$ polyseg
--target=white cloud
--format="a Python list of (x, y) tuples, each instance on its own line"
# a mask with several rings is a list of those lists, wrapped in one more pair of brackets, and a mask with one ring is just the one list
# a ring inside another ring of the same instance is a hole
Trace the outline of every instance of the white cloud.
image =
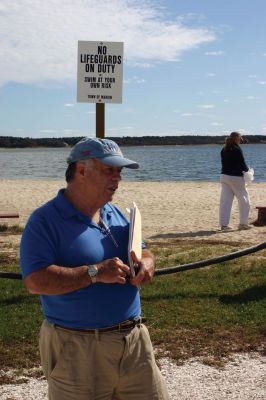
[(206, 77), (214, 77), (217, 75), (214, 73), (210, 72), (206, 74)]
[(62, 131), (63, 135), (70, 136), (74, 136), (78, 134), (80, 134), (80, 130), (70, 129), (65, 129), (63, 130)]
[(204, 105), (200, 105), (196, 106), (199, 108), (206, 109), (211, 109), (215, 108), (215, 105), (211, 104), (205, 104)]
[(209, 51), (204, 53), (206, 54), (204, 55), (211, 56), (221, 56), (225, 54), (225, 52), (223, 51)]
[(182, 117), (189, 117), (194, 115), (191, 113), (183, 113), (179, 115)]
[(218, 126), (223, 126), (223, 124), (217, 122), (213, 122), (212, 121), (211, 126), (215, 126), (220, 127)]
[(0, 26), (1, 48), (0, 71), (0, 86), (9, 81), (40, 84), (47, 81), (52, 82), (73, 82), (76, 77), (77, 41), (83, 40), (123, 41), (125, 45), (125, 59), (129, 62), (146, 63), (146, 67), (153, 62), (177, 61), (185, 51), (193, 49), (204, 43), (215, 41), (215, 35), (207, 28), (198, 28), (186, 26), (185, 22), (173, 15), (171, 19), (163, 8), (159, 7), (155, 0), (137, 0), (133, 2), (126, 0), (79, 0), (62, 2), (57, 0), (2, 0), (0, 7)]
[(127, 126), (125, 127), (116, 127), (107, 129), (107, 131), (118, 131), (131, 130), (135, 128), (131, 126)]
[(66, 103), (65, 102), (64, 107), (74, 107), (74, 104), (70, 103)]
[(79, 130), (71, 129), (45, 129), (38, 131), (42, 134), (53, 134), (72, 135), (76, 134), (80, 132)]
[(126, 64), (128, 66), (132, 68), (140, 68), (147, 69), (154, 68), (155, 66), (155, 65), (150, 63), (144, 62), (131, 61), (127, 61)]
[(255, 100), (259, 98), (255, 96), (254, 96), (247, 96), (246, 99), (249, 100)]
[(48, 129), (45, 129), (41, 130), (38, 132), (47, 134), (54, 133), (62, 132), (62, 130)]
[(260, 81), (259, 84), (262, 85), (266, 85), (266, 81)]
[(124, 79), (123, 82), (123, 83), (128, 84), (141, 84), (146, 82), (145, 79), (134, 76), (134, 77), (128, 79)]

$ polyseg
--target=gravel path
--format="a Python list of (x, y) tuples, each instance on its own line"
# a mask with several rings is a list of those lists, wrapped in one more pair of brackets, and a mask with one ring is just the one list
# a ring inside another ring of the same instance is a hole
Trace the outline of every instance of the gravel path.
[[(171, 400), (258, 400), (266, 400), (266, 358), (255, 354), (236, 354), (233, 360), (227, 363), (223, 369), (217, 369), (213, 367), (207, 366), (195, 360), (191, 360), (180, 366), (178, 366), (166, 357), (160, 360), (160, 366), (163, 374), (166, 380)], [(47, 388), (46, 380), (30, 379), (27, 384), (11, 385), (2, 385), (0, 388), (0, 400), (37, 400), (48, 399), (46, 394)]]

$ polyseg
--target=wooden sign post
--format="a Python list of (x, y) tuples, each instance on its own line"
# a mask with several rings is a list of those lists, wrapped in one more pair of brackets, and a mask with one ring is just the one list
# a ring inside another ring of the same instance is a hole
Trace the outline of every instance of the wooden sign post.
[(96, 137), (99, 138), (104, 138), (105, 136), (105, 104), (103, 103), (96, 103)]
[(123, 64), (123, 42), (112, 42), (78, 41), (78, 65), (77, 88), (77, 102), (91, 102), (96, 103), (96, 137), (100, 138), (104, 138), (105, 134), (105, 103), (122, 103)]

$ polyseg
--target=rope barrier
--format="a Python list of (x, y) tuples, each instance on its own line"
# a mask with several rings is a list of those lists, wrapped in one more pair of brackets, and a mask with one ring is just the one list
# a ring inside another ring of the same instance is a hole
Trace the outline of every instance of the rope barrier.
[(0, 278), (13, 279), (20, 279), (20, 280), (22, 279), (22, 275), (19, 273), (4, 272), (0, 272)]
[[(210, 259), (202, 260), (197, 262), (180, 265), (172, 267), (159, 269), (155, 270), (155, 276), (157, 276), (175, 273), (193, 269), (196, 269), (223, 262), (248, 255), (264, 249), (266, 248), (266, 241), (257, 245), (241, 250), (231, 253), (227, 255), (217, 257)], [(0, 272), (0, 278), (13, 279), (22, 279), (22, 275), (18, 273), (4, 272)]]
[(185, 264), (178, 266), (168, 268), (164, 268), (156, 270), (155, 273), (156, 276), (170, 274), (184, 271), (194, 269), (200, 268), (211, 265), (220, 263), (226, 261), (241, 257), (264, 249), (266, 248), (266, 242), (262, 243), (254, 246), (241, 250), (222, 256), (204, 260), (192, 263)]

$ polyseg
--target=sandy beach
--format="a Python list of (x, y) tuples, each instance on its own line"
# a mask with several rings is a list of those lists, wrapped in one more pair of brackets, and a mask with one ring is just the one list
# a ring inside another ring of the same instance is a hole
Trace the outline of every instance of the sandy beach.
[[(122, 181), (113, 201), (125, 212), (127, 207), (131, 207), (133, 200), (139, 206), (143, 221), (143, 237), (147, 240), (157, 240), (169, 238), (199, 240), (224, 241), (234, 241), (245, 244), (255, 244), (265, 241), (266, 227), (255, 227), (248, 231), (238, 231), (238, 207), (235, 199), (232, 210), (231, 225), (233, 230), (229, 232), (220, 232), (218, 223), (220, 184), (216, 182), (138, 182)], [(17, 220), (1, 219), (1, 223), (18, 224), (24, 225), (33, 210), (55, 196), (60, 188), (65, 186), (65, 181), (21, 180), (0, 180), (0, 211), (17, 211), (21, 217)], [(251, 201), (250, 222), (256, 220), (258, 211), (255, 206), (266, 205), (266, 183), (251, 183), (248, 188)]]

